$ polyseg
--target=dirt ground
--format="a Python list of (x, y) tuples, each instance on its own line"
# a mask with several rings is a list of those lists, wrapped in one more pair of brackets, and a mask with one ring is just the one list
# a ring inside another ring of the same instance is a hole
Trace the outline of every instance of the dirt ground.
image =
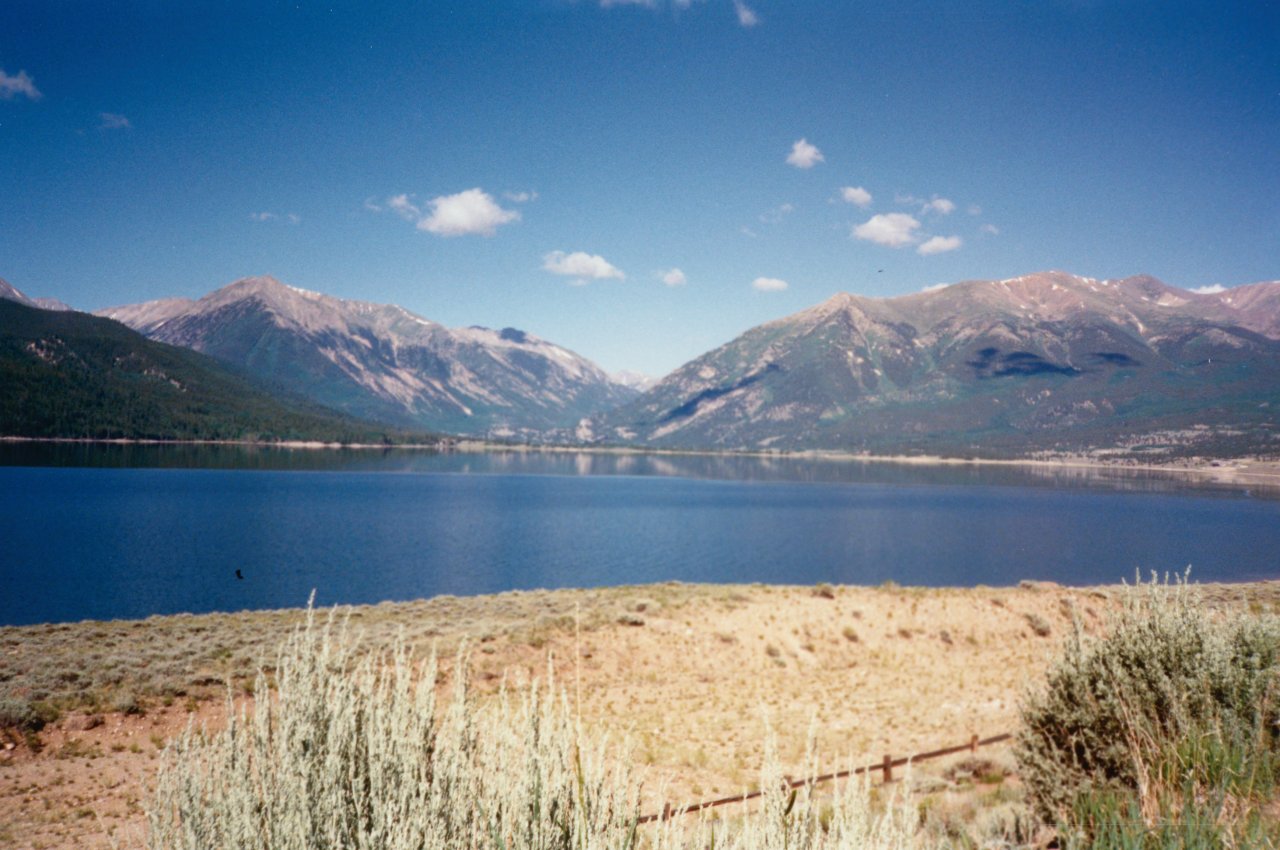
[[(1073, 613), (1088, 631), (1099, 631), (1119, 593), (1116, 588), (1082, 589), (1027, 583), (1018, 588), (926, 589), (885, 587), (657, 586), (613, 594), (563, 590), (547, 595), (557, 609), (586, 611), (577, 625), (561, 616), (552, 629), (487, 631), (471, 645), (473, 679), (479, 688), (493, 690), (504, 676), (513, 684), (544, 676), (549, 655), (554, 658), (559, 680), (589, 726), (630, 738), (636, 758), (648, 767), (647, 787), (663, 787), (674, 804), (739, 793), (756, 783), (766, 723), (776, 732), (783, 764), (798, 764), (811, 729), (826, 770), (968, 742), (971, 735), (989, 736), (1016, 731), (1019, 697), (1038, 682), (1071, 628)], [(11, 734), (0, 748), (0, 847), (47, 848), (141, 846), (148, 790), (166, 741), (189, 722), (219, 723), (224, 709), (220, 699), (146, 702), (144, 714), (72, 712), (41, 732), (39, 752)], [(1205, 591), (1219, 602), (1275, 609), (1280, 583), (1253, 585), (1249, 601), (1229, 585)], [(1011, 765), (1007, 744), (983, 755)], [(499, 605), (505, 595), (467, 601), (474, 606)]]

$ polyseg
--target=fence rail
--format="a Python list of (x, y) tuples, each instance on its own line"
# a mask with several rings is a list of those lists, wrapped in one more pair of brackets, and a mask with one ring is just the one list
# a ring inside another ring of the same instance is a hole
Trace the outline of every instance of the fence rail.
[[(1006, 733), (980, 739), (976, 734), (967, 743), (896, 758), (886, 753), (882, 761), (848, 770), (830, 773), (806, 779), (783, 781), (783, 792), (826, 782), (879, 771), (883, 772), (883, 782), (893, 782), (893, 768), (917, 762), (925, 761), (966, 752), (976, 752), (978, 748), (1003, 742), (1012, 739), (1012, 734)], [(681, 815), (732, 804), (745, 802), (763, 796), (764, 790), (695, 803), (682, 808), (674, 808), (669, 804), (664, 805), (662, 813), (644, 815), (638, 820), (640, 824), (666, 820)]]

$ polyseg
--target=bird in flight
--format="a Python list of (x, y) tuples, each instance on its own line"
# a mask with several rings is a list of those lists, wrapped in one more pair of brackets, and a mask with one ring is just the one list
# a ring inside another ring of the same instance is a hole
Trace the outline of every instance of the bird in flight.
[(242, 580), (243, 580), (244, 577), (240, 569), (237, 568), (235, 572), (236, 578)]

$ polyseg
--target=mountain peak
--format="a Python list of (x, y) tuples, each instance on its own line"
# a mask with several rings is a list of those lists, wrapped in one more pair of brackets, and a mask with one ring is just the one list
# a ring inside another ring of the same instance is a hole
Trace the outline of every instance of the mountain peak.
[(30, 306), (34, 306), (34, 301), (0, 277), (0, 299), (10, 300)]
[(274, 383), (287, 385), (318, 402), (352, 414), (410, 426), (503, 436), (575, 425), (583, 416), (632, 398), (634, 392), (614, 384), (599, 367), (572, 352), (513, 327), (448, 329), (396, 305), (347, 300), (291, 286), (269, 276), (244, 277), (193, 302), (180, 299), (112, 309), (106, 314), (137, 327), (158, 340), (195, 349), (236, 364)]

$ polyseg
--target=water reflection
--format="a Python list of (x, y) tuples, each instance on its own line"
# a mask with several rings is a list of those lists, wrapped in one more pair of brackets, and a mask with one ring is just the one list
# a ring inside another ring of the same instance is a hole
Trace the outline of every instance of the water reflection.
[(399, 448), (327, 449), (234, 445), (169, 445), (54, 443), (0, 443), (0, 466), (107, 468), (148, 468), (408, 473), (594, 476), (651, 476), (753, 482), (1044, 487), (1152, 493), (1190, 491), (1280, 500), (1280, 487), (1213, 479), (1178, 470), (1057, 465), (896, 462), (863, 459), (784, 455), (682, 454), (523, 449), (472, 451), (445, 451)]

